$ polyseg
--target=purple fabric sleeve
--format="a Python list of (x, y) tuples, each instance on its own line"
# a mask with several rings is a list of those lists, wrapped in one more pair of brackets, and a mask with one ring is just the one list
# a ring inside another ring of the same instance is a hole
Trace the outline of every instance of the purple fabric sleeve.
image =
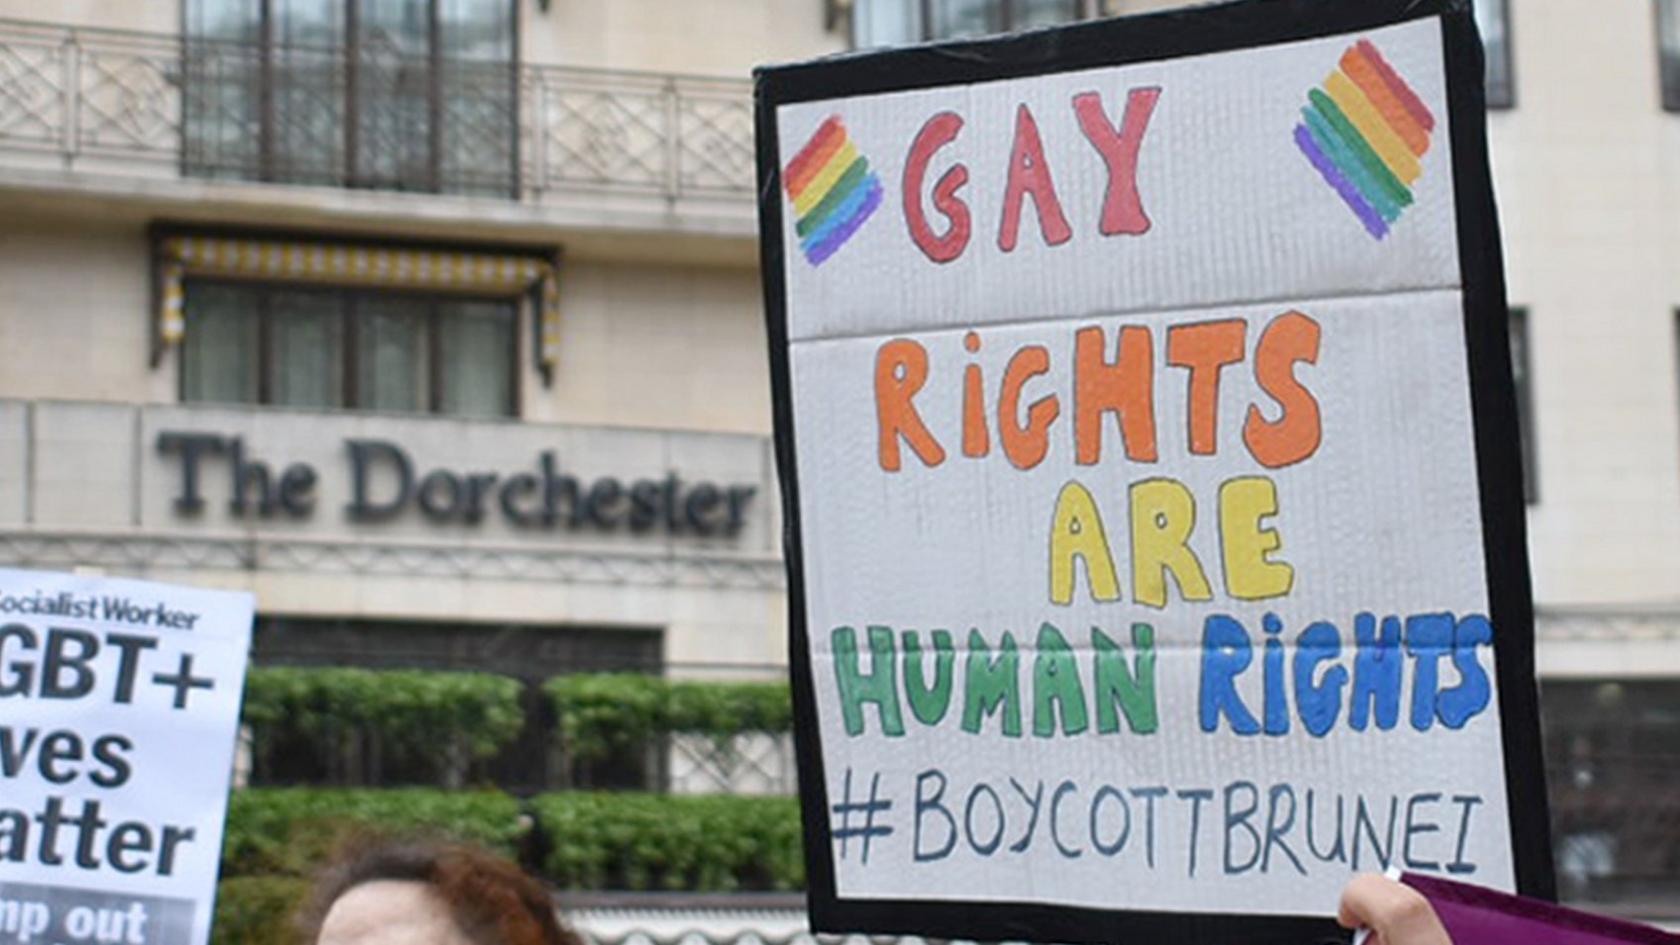
[(1609, 918), (1549, 903), (1431, 876), (1408, 873), (1401, 880), (1428, 898), (1456, 945), (1654, 945), (1680, 945), (1680, 936), (1628, 921)]

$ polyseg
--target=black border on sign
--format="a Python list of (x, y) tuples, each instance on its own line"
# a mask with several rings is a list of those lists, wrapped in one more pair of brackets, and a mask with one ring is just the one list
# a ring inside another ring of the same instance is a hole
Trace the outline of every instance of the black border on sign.
[(1488, 163), (1482, 49), (1468, 0), (1239, 0), (1229, 3), (1077, 25), (991, 40), (924, 45), (758, 69), (755, 78), (760, 237), (789, 605), (789, 649), (811, 924), (816, 931), (1116, 945), (1163, 942), (1209, 945), (1302, 945), (1345, 937), (1328, 918), (1092, 909), (1034, 903), (839, 898), (836, 893), (826, 787), (809, 644), (785, 296), (783, 228), (776, 109), (783, 104), (1030, 76), (1236, 50), (1367, 30), (1418, 19), (1441, 17), (1466, 337), (1490, 617), (1496, 629), (1495, 654), (1510, 825), (1518, 892), (1552, 900), (1555, 895), (1533, 652), (1533, 619), (1519, 442), (1499, 233)]

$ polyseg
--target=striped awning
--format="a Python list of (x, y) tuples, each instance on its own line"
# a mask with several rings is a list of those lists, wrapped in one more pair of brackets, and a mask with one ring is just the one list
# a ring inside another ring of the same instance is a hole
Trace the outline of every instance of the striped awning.
[(515, 297), (540, 284), (541, 307), (540, 360), (550, 369), (558, 362), (560, 314), (557, 274), (553, 263), (528, 256), (390, 248), (354, 245), (204, 237), (172, 237), (163, 242), (161, 299), (158, 320), (160, 339), (165, 346), (179, 345), (185, 333), (183, 281), (191, 276), (341, 284)]

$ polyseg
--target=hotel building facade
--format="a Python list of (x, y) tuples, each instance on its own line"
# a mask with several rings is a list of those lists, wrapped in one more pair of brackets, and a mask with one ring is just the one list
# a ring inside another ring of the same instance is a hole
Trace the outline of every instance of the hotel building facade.
[[(717, 678), (773, 678), (786, 667), (785, 602), (755, 228), (750, 67), (854, 48), (998, 31), (1169, 6), (1157, 0), (75, 0), (53, 5), (0, 0), (0, 470), (0, 564), (130, 575), (254, 591), (258, 600), (257, 663), (491, 670), (533, 681), (575, 670), (632, 669)], [(1676, 909), (1680, 877), (1680, 535), (1680, 172), (1680, 23), (1680, 2), (1491, 0), (1481, 8), (1528, 470), (1529, 519), (1560, 874), (1566, 894), (1642, 915)], [(509, 777), (538, 788), (554, 776), (541, 758)]]

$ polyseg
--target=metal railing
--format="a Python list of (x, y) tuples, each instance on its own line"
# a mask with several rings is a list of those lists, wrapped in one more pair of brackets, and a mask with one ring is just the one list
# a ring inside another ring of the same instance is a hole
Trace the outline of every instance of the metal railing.
[(11, 155), (39, 166), (156, 176), (166, 174), (374, 189), (490, 194), (533, 203), (569, 193), (751, 202), (754, 186), (750, 85), (738, 80), (523, 64), (463, 63), (432, 59), (379, 61), (342, 51), (203, 42), (178, 36), (0, 20), (0, 163)]
[(728, 196), (750, 201), (754, 193), (753, 121), (749, 83), (742, 81), (585, 70), (550, 66), (527, 66), (522, 71), (520, 96), (522, 173), (525, 193), (571, 189), (604, 189), (658, 193), (672, 198), (688, 195)]
[(177, 37), (79, 29), (13, 21), (0, 21), (0, 149), (57, 155), (67, 169), (89, 156), (116, 156), (147, 163), (177, 162), (181, 141), (181, 112), (178, 84), (182, 48)]

